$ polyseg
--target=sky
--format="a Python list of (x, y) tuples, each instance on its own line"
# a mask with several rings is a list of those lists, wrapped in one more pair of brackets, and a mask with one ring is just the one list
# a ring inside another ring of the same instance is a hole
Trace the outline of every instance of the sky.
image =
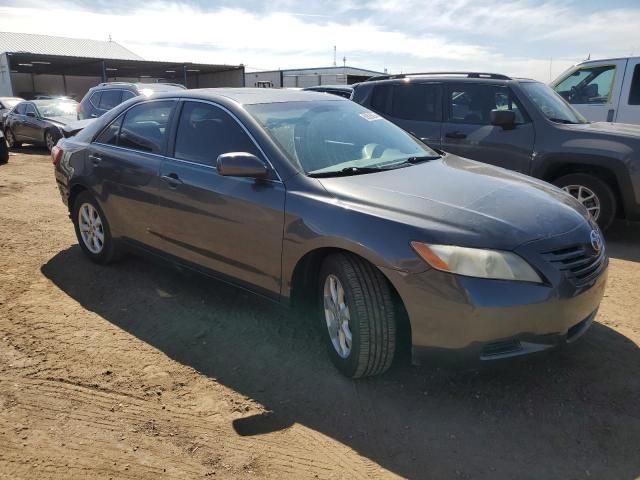
[(58, 0), (54, 2), (39, 0), (0, 0), (0, 31), (34, 33), (103, 40), (110, 38), (147, 59), (218, 64), (244, 64), (247, 71), (328, 66), (333, 64), (335, 45), (339, 66), (346, 56), (346, 65), (393, 73), (464, 70), (486, 71), (533, 78), (548, 82), (567, 68), (590, 55), (592, 59), (619, 56), (640, 55), (640, 0), (554, 0), (328, 0), (323, 2), (282, 0), (259, 2), (251, 0), (132, 2), (128, 0)]

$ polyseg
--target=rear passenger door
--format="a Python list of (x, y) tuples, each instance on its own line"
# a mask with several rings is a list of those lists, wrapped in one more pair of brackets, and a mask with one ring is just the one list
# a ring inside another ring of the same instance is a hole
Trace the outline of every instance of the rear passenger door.
[(402, 128), (415, 136), (425, 143), (436, 148), (440, 147), (442, 119), (442, 85), (438, 83), (427, 83), (410, 82), (399, 84), (384, 84), (376, 85), (371, 95), (371, 108)]
[[(441, 148), (448, 152), (464, 157), (524, 173), (529, 172), (535, 137), (534, 125), (507, 86), (473, 83), (447, 84), (446, 95), (446, 119), (443, 125)], [(508, 128), (491, 125), (490, 114), (492, 109), (506, 109), (516, 111), (516, 125)]]
[(162, 184), (160, 190), (161, 220), (156, 234), (164, 243), (163, 250), (190, 263), (216, 272), (224, 278), (247, 285), (264, 294), (276, 297), (280, 292), (282, 237), (283, 232), (285, 187), (273, 171), (270, 179), (260, 180), (219, 175), (216, 169), (216, 160), (220, 154), (232, 152), (249, 152), (266, 162), (265, 156), (239, 122), (226, 110), (212, 103), (196, 101), (184, 101), (176, 128), (173, 157), (164, 160), (161, 167)]
[(158, 247), (159, 242), (156, 236), (150, 234), (158, 220), (158, 207), (159, 170), (167, 147), (168, 129), (177, 102), (173, 100), (155, 100), (137, 104), (118, 117), (99, 134), (89, 148), (87, 162), (91, 169), (95, 180), (96, 195), (109, 220), (115, 235), (153, 247)]

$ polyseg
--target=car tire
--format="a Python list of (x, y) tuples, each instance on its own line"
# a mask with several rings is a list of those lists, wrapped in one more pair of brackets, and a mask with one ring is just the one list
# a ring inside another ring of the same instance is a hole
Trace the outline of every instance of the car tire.
[[(601, 230), (606, 231), (614, 220), (616, 215), (617, 204), (616, 197), (612, 189), (606, 182), (591, 174), (581, 173), (576, 173), (563, 176), (555, 180), (553, 183), (574, 196), (587, 208), (592, 215), (596, 208), (598, 213), (595, 219)], [(595, 196), (592, 200), (588, 198), (593, 194)]]
[(322, 264), (319, 280), (319, 311), (322, 331), (333, 363), (346, 377), (357, 378), (382, 374), (390, 367), (393, 361), (396, 347), (396, 314), (390, 286), (387, 280), (377, 268), (368, 262), (354, 255), (343, 253), (329, 255)]
[(57, 143), (60, 137), (60, 136), (55, 133), (51, 130), (50, 129), (45, 131), (44, 138), (44, 142), (46, 147), (49, 152), (51, 152), (53, 148)]
[(10, 149), (16, 148), (20, 148), (22, 146), (22, 142), (17, 142), (15, 136), (10, 128), (5, 129), (5, 137), (7, 144)]
[(90, 193), (85, 191), (79, 194), (75, 200), (72, 209), (72, 217), (78, 242), (85, 255), (94, 262), (100, 264), (109, 264), (116, 260), (119, 256), (118, 248), (111, 234), (110, 226), (104, 213), (97, 201)]

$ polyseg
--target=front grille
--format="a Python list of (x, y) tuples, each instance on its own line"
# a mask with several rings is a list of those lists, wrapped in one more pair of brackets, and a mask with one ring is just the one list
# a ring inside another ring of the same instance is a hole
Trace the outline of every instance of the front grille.
[(598, 253), (590, 247), (580, 245), (547, 252), (544, 255), (547, 260), (562, 272), (563, 272), (577, 285), (583, 285), (589, 282), (598, 276), (605, 266), (606, 262), (606, 256), (604, 247)]

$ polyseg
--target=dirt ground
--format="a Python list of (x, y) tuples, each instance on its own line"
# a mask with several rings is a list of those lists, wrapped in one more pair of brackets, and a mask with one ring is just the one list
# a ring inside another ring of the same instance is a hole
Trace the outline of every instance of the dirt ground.
[(607, 236), (611, 262), (608, 288), (596, 323), (582, 339), (568, 349), (477, 370), (396, 366), (383, 377), (354, 382), (341, 377), (329, 362), (317, 334), (307, 319), (297, 318), (281, 308), (214, 281), (133, 256), (109, 268), (96, 266), (83, 257), (55, 185), (51, 164), (42, 151), (26, 148), (0, 167), (0, 479), (159, 478), (361, 479), (402, 477), (419, 479), (552, 478), (640, 479), (640, 227), (619, 224)]

